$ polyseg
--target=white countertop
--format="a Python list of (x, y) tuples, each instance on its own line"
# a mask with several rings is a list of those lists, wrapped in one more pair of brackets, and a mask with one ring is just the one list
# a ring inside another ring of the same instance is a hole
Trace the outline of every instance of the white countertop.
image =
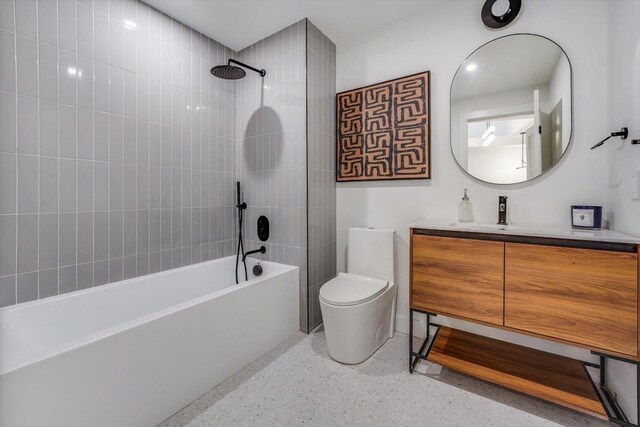
[(446, 223), (434, 221), (421, 221), (407, 225), (411, 228), (437, 230), (492, 234), (501, 235), (524, 236), (578, 240), (618, 243), (636, 244), (640, 245), (640, 237), (637, 237), (605, 229), (594, 230), (584, 229), (575, 229), (570, 226), (552, 225), (510, 224), (505, 226), (494, 224), (461, 223), (453, 222)]

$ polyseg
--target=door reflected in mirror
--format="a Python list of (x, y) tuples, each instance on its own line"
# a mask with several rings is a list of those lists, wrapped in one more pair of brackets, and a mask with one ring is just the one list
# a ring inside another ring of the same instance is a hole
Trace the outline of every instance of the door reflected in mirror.
[(572, 95), (571, 66), (565, 53), (556, 43), (544, 37), (530, 34), (517, 34), (500, 38), (490, 42), (473, 52), (457, 71), (451, 87), (451, 146), (455, 159), (465, 171), (477, 179), (493, 184), (510, 184), (522, 182), (535, 178), (552, 168), (560, 159), (569, 145), (571, 134)]

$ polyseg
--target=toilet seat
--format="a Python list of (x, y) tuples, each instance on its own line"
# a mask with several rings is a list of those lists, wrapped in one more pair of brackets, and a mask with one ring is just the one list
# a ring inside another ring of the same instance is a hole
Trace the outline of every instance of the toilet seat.
[(345, 273), (339, 273), (339, 275), (322, 286), (319, 292), (320, 299), (326, 303), (337, 306), (350, 306), (364, 303), (373, 299), (384, 292), (388, 287), (388, 282), (383, 280), (368, 277), (355, 274)]

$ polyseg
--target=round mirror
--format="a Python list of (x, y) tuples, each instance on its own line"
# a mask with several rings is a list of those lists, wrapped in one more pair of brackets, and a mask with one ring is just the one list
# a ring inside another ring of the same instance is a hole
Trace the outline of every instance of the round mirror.
[(513, 34), (496, 39), (475, 50), (460, 66), (453, 79), (450, 96), (451, 114), (451, 146), (454, 157), (463, 170), (477, 179), (491, 184), (514, 184), (532, 179), (551, 169), (567, 150), (572, 134), (572, 74), (570, 62), (564, 51), (554, 42), (544, 37), (531, 34)]

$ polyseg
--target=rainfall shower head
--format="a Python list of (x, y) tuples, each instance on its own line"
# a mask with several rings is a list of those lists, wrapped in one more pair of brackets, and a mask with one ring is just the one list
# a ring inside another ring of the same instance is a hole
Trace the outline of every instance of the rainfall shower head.
[(241, 68), (236, 66), (228, 65), (219, 65), (211, 68), (211, 74), (219, 78), (227, 80), (236, 80), (244, 78), (246, 76), (246, 72)]
[(236, 80), (244, 78), (246, 76), (246, 72), (241, 68), (237, 66), (230, 64), (234, 63), (251, 70), (257, 73), (262, 77), (266, 76), (266, 72), (263, 68), (259, 70), (246, 64), (236, 61), (232, 59), (229, 59), (227, 65), (222, 65), (214, 66), (211, 70), (211, 74), (216, 77), (228, 80)]

